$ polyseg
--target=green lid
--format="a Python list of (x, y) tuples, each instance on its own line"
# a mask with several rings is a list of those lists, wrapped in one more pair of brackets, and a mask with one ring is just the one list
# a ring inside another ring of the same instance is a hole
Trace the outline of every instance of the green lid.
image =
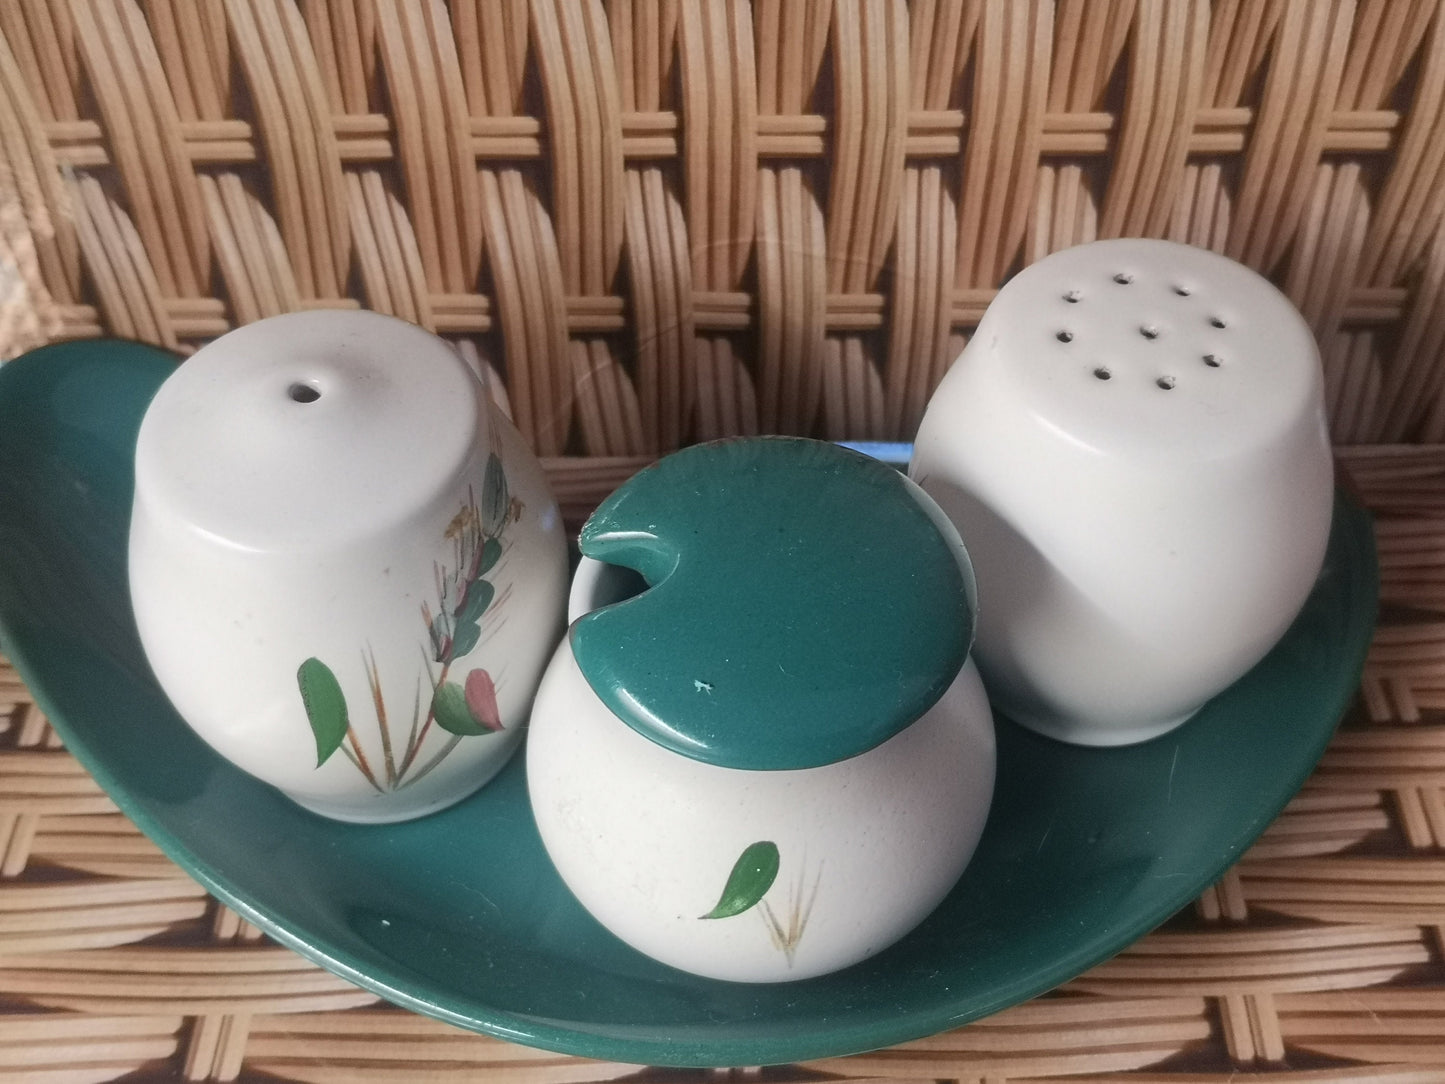
[(579, 542), (583, 555), (639, 572), (648, 585), (646, 592), (580, 617), (571, 630), (571, 648), (588, 683), (614, 713), (639, 732), (669, 749), (707, 763), (743, 769), (796, 769), (831, 763), (862, 753), (899, 732), (936, 703), (963, 665), (973, 634), (973, 613), (956, 536), (944, 537), (918, 491), (895, 470), (864, 455), (816, 440), (768, 437), (714, 442), (683, 450), (638, 473), (610, 496), (584, 525)]

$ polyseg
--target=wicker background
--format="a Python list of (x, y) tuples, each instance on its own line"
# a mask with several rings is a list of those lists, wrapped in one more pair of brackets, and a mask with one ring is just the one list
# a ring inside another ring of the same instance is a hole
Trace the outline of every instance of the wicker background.
[[(1217, 248), (1271, 275), (1306, 313), (1323, 346), (1333, 433), (1355, 483), (1378, 512), (1386, 605), (1359, 705), (1305, 791), (1234, 872), (1161, 931), (1056, 994), (953, 1033), (878, 1055), (767, 1071), (765, 1079), (1129, 1080), (1214, 1081), (1253, 1071), (1276, 1081), (1445, 1081), (1445, 448), (1445, 304), (1445, 2), (1422, 0), (754, 0), (0, 0), (0, 358), (53, 339), (115, 333), (187, 350), (239, 323), (295, 308), (365, 306), (407, 317), (457, 342), (495, 377), (574, 521), (641, 462), (681, 443), (741, 431), (907, 439), (937, 379), (1007, 274), (1042, 253), (1100, 236), (1159, 235)], [(23, 1080), (582, 1081), (637, 1072), (525, 1050), (393, 1010), (260, 938), (175, 869), (120, 815), (58, 743), (11, 669), (0, 665), (0, 1074)]]

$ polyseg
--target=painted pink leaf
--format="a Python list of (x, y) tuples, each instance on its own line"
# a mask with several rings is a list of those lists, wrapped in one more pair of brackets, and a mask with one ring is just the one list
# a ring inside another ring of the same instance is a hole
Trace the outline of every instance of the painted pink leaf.
[(492, 731), (497, 731), (502, 729), (497, 702), (494, 682), (487, 671), (479, 668), (471, 671), (466, 679), (464, 688), (467, 707), (475, 720), (481, 725)]

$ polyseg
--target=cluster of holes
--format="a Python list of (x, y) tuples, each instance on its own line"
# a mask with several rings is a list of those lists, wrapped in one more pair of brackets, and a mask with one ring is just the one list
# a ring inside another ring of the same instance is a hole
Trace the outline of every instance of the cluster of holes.
[[(1113, 282), (1120, 285), (1128, 285), (1134, 283), (1134, 274), (1120, 270), (1112, 276)], [(1062, 299), (1069, 303), (1077, 303), (1082, 300), (1082, 293), (1078, 288), (1068, 290), (1062, 295)], [(1192, 296), (1192, 289), (1180, 284), (1176, 284), (1171, 288), (1177, 296), (1184, 297)], [(1228, 325), (1220, 316), (1210, 316), (1209, 322), (1214, 328), (1223, 329)], [(1146, 333), (1146, 337), (1152, 337)]]
[[(1160, 338), (1160, 330), (1151, 324), (1139, 327), (1140, 334), (1146, 339), (1152, 341)], [(1154, 383), (1163, 390), (1172, 390), (1177, 384), (1176, 377), (1167, 375), (1158, 378)], [(1203, 363), (1210, 368), (1220, 368), (1224, 361), (1218, 354), (1210, 353), (1202, 356)], [(1082, 300), (1082, 291), (1076, 288), (1062, 293), (1062, 300), (1073, 305)], [(1135, 279), (1130, 272), (1119, 271), (1112, 276), (1114, 283), (1121, 285), (1130, 285)], [(1112, 376), (1111, 370), (1103, 365), (1095, 367), (1092, 374), (1099, 380), (1109, 380)], [(1056, 332), (1056, 339), (1063, 344), (1071, 343), (1074, 339), (1074, 333), (1066, 328)], [(1181, 297), (1191, 296), (1193, 292), (1188, 286), (1176, 284), (1171, 288), (1175, 294)], [(1210, 325), (1217, 329), (1224, 329), (1228, 324), (1220, 317), (1216, 315), (1209, 318)]]

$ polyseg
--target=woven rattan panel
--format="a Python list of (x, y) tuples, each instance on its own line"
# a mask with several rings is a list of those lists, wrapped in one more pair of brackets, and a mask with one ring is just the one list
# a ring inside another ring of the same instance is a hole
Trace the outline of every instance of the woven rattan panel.
[(504, 376), (520, 426), (542, 454), (639, 455), (720, 434), (783, 430), (840, 438), (908, 437), (934, 384), (1004, 277), (1024, 260), (1095, 236), (1162, 235), (1219, 249), (1273, 275), (1309, 317), (1324, 347), (1335, 436), (1341, 442), (1445, 439), (1445, 232), (1445, 19), (1433, 0), (922, 0), (530, 0), (104, 0), (4, 0), (0, 19), (0, 254), (11, 268), (0, 288), (16, 304), (0, 335), (0, 357), (40, 340), (111, 332), (186, 349), (239, 323), (298, 307), (367, 305), (470, 341)]
[[(1282, 1080), (1440, 1081), (1445, 1075), (1445, 453), (1445, 277), (1445, 0), (603, 0), (0, 0), (0, 359), (50, 339), (114, 333), (187, 350), (237, 324), (294, 308), (368, 306), (430, 326), (492, 369), (572, 519), (657, 452), (710, 436), (763, 431), (906, 440), (938, 378), (1007, 274), (1042, 253), (1100, 236), (1160, 235), (1219, 249), (1271, 275), (1305, 312), (1323, 347), (1333, 434), (1379, 521), (1386, 607), (1358, 707), (1304, 792), (1247, 858), (1187, 914), (1061, 992), (948, 1035), (873, 1056), (767, 1071), (767, 1080), (908, 1078), (1015, 1081), (1055, 1076), (1221, 1082), (1240, 1069)], [(262, 939), (209, 899), (127, 823), (56, 741), (11, 670), (0, 667), (0, 1076), (28, 1080), (587, 1081), (637, 1072), (529, 1051), (395, 1011)]]

